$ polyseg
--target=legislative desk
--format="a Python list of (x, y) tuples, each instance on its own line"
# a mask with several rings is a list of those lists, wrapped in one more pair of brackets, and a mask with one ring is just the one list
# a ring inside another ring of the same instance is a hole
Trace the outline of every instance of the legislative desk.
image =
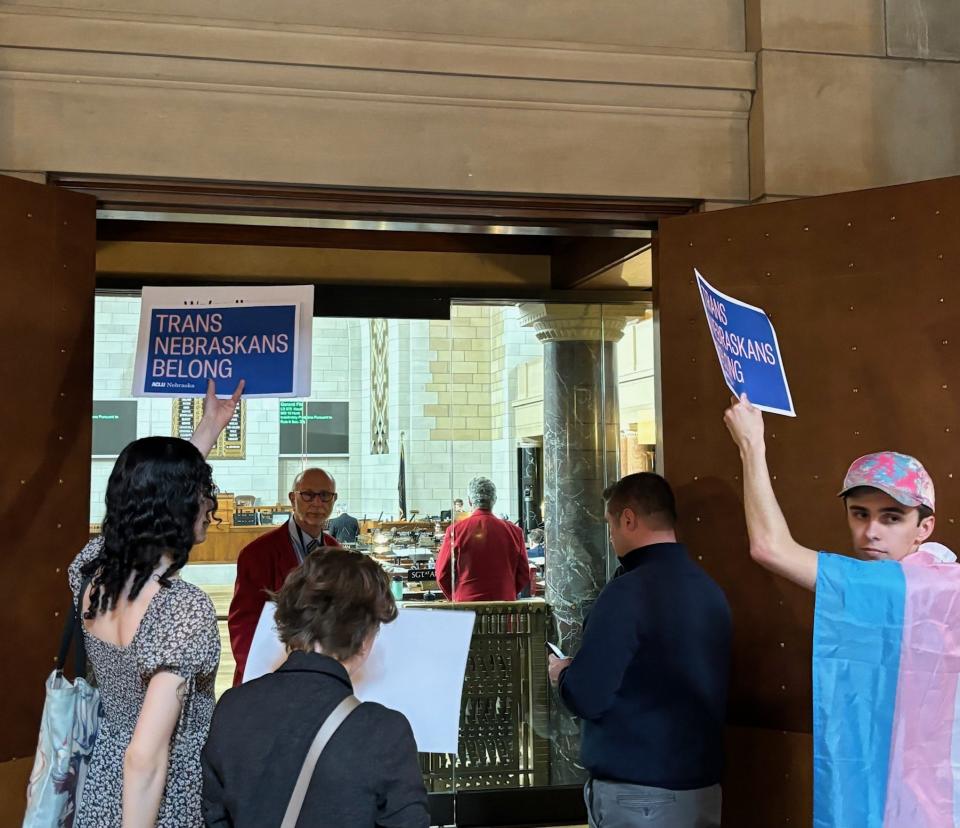
[(235, 563), (242, 549), (260, 536), (279, 527), (270, 525), (236, 526), (225, 523), (221, 524), (212, 523), (208, 528), (206, 541), (192, 548), (190, 555), (190, 563)]

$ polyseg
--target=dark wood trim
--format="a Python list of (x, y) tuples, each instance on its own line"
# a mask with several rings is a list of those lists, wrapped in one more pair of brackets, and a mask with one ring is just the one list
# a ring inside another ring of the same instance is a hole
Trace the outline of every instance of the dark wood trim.
[(51, 173), (47, 180), (53, 185), (94, 195), (101, 209), (274, 215), (323, 216), (362, 218), (491, 222), (521, 225), (602, 225), (622, 227), (653, 227), (659, 219), (694, 212), (699, 202), (689, 200), (551, 195), (499, 194), (338, 187), (117, 176), (98, 176)]
[(533, 788), (470, 790), (456, 792), (456, 825), (460, 828), (532, 828), (539, 826), (584, 825), (588, 821), (582, 786), (556, 786)]
[[(652, 301), (652, 291), (644, 289), (604, 290), (555, 290), (519, 286), (490, 288), (462, 286), (420, 286), (317, 283), (314, 312), (315, 317), (331, 317), (441, 319), (450, 319), (450, 304), (456, 302), (471, 302), (501, 304), (511, 304), (524, 301), (569, 304), (628, 304)], [(147, 281), (157, 285), (156, 278), (142, 279), (113, 276), (97, 276), (97, 289), (107, 291), (139, 291)], [(202, 279), (178, 279), (168, 284), (179, 286), (209, 286), (211, 281)], [(283, 284), (276, 281), (244, 282), (244, 286)], [(302, 279), (288, 284), (304, 284)]]
[(551, 260), (551, 285), (557, 289), (574, 289), (588, 281), (594, 276), (630, 258), (651, 245), (651, 239), (635, 238), (567, 238), (557, 239)]
[(100, 219), (97, 223), (97, 241), (126, 242), (155, 242), (296, 247), (374, 250), (445, 252), (487, 254), (494, 253), (529, 255), (549, 255), (554, 251), (555, 238), (546, 236), (398, 231), (313, 228), (209, 223)]

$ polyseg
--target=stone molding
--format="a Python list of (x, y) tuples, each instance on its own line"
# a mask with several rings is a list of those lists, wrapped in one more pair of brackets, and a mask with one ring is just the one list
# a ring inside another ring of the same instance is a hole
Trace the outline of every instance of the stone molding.
[(611, 312), (607, 306), (572, 304), (568, 305), (533, 303), (525, 303), (519, 306), (521, 325), (533, 328), (539, 342), (559, 341), (616, 342), (622, 338), (628, 315)]
[[(13, 71), (91, 74), (136, 80), (137, 57), (142, 64), (142, 80), (212, 83), (253, 84), (259, 74), (264, 86), (284, 86), (282, 68), (291, 68), (298, 77), (312, 70), (326, 70), (327, 87), (336, 90), (336, 73), (371, 72), (368, 87), (384, 89), (383, 74), (424, 75), (425, 94), (439, 94), (434, 76), (456, 77), (459, 85), (467, 76), (499, 85), (505, 80), (531, 81), (537, 84), (607, 84), (674, 88), (654, 99), (651, 105), (673, 108), (674, 89), (716, 90), (719, 103), (711, 108), (695, 101), (692, 108), (747, 113), (750, 99), (734, 93), (751, 93), (756, 83), (753, 54), (697, 50), (638, 49), (541, 43), (483, 41), (373, 32), (346, 33), (321, 27), (239, 26), (233, 21), (186, 21), (182, 18), (57, 11), (8, 7), (0, 10), (0, 43), (5, 51), (4, 71)], [(44, 54), (20, 54), (18, 50), (39, 50)], [(398, 93), (414, 94), (409, 85)], [(360, 91), (356, 83), (344, 91)], [(309, 74), (303, 87), (312, 88)], [(291, 89), (301, 84), (286, 82)]]
[(755, 79), (754, 55), (745, 52), (648, 48), (343, 29), (88, 9), (63, 9), (13, 4), (0, 6), (0, 123), (7, 123), (11, 136), (0, 144), (0, 167), (34, 173), (54, 172), (478, 192), (553, 193), (743, 201), (749, 197), (747, 125)]

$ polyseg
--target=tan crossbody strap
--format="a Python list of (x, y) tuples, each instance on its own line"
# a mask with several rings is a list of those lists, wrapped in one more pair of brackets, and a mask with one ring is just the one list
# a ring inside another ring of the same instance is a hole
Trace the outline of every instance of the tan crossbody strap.
[(348, 695), (327, 718), (318, 731), (308, 751), (284, 815), (280, 828), (295, 828), (319, 757), (334, 734), (349, 715), (360, 705), (360, 701), (353, 695)]

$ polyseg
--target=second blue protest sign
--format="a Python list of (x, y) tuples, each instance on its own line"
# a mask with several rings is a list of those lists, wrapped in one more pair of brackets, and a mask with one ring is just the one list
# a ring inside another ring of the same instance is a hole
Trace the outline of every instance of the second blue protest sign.
[(752, 404), (764, 411), (791, 416), (796, 416), (774, 328), (763, 310), (733, 298), (717, 290), (695, 269), (696, 281), (725, 382), (735, 397), (746, 393)]

